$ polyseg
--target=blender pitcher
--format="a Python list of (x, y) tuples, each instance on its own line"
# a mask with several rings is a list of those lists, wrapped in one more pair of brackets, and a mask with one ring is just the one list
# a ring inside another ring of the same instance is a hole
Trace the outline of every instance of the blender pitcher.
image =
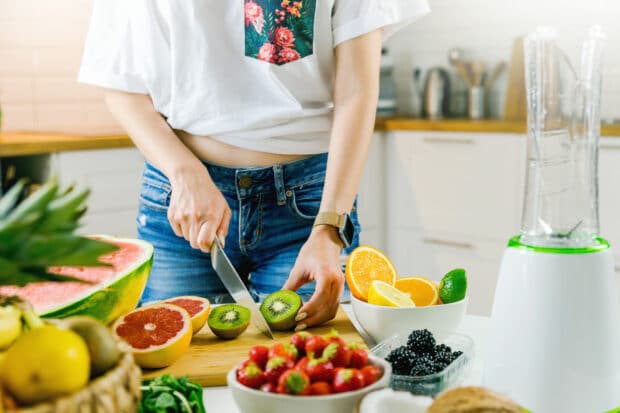
[(584, 45), (581, 60), (581, 72), (577, 74), (567, 57), (557, 45), (555, 33), (548, 29), (540, 29), (527, 38), (524, 45), (528, 111), (528, 129), (527, 178), (524, 202), (521, 239), (525, 244), (546, 247), (586, 247), (596, 244), (599, 230), (597, 173), (598, 143), (600, 131), (601, 65), (604, 36), (598, 27), (593, 27)]
[(609, 242), (599, 237), (597, 165), (600, 128), (601, 65), (604, 37), (599, 28), (593, 27), (582, 49), (581, 62), (578, 73), (558, 46), (556, 33), (548, 29), (540, 29), (525, 38), (524, 49), (528, 107), (527, 175), (521, 233), (510, 240), (503, 256), (496, 289), (491, 322), (492, 327), (483, 380), (486, 386), (506, 394), (531, 411), (572, 413), (605, 412), (620, 407), (620, 309), (613, 255)]

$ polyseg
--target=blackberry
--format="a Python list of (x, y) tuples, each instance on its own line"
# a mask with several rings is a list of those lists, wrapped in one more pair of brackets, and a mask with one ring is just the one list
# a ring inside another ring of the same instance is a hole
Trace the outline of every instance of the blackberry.
[(452, 361), (455, 361), (459, 356), (463, 354), (462, 351), (457, 351), (453, 353), (452, 354)]
[(452, 349), (448, 346), (444, 344), (440, 344), (435, 347), (435, 353), (452, 353)]
[(433, 374), (439, 371), (437, 364), (433, 360), (428, 357), (418, 357), (413, 364), (409, 372), (409, 376), (423, 376)]
[(444, 352), (436, 352), (434, 356), (433, 355), (433, 360), (437, 363), (448, 365), (453, 361), (453, 358), (452, 353)]
[(417, 357), (415, 353), (408, 348), (403, 346), (394, 350), (386, 357), (386, 361), (388, 361), (392, 366), (394, 374), (404, 375), (408, 374), (411, 369), (413, 363)]
[(415, 330), (410, 334), (408, 338), (407, 345), (410, 349), (416, 353), (421, 354), (426, 354), (433, 353), (436, 343), (434, 338), (432, 334), (429, 330), (426, 329), (422, 330)]

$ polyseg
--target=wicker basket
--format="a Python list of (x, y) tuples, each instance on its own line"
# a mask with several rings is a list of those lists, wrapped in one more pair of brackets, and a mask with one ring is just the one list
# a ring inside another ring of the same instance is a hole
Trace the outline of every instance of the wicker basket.
[(135, 413), (141, 398), (141, 371), (134, 361), (132, 354), (127, 348), (123, 348), (122, 356), (117, 366), (102, 376), (90, 382), (88, 386), (74, 394), (30, 407), (6, 411), (13, 413)]

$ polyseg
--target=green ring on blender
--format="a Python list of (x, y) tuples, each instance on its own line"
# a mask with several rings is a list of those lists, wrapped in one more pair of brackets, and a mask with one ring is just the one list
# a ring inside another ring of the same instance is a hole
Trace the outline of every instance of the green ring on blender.
[(527, 250), (536, 252), (554, 254), (584, 254), (601, 252), (610, 248), (610, 245), (608, 241), (599, 237), (595, 238), (598, 243), (599, 244), (587, 247), (564, 248), (556, 247), (545, 247), (528, 245), (521, 242), (521, 236), (519, 235), (510, 239), (507, 247)]

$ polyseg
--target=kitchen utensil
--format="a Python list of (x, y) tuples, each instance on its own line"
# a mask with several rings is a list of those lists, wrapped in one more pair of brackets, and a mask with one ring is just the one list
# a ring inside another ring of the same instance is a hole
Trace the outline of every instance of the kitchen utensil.
[(613, 254), (608, 242), (599, 237), (597, 168), (599, 139), (603, 36), (597, 27), (591, 29), (582, 50), (580, 70), (575, 70), (557, 43), (557, 35), (549, 29), (540, 29), (527, 37), (524, 51), (528, 99), (527, 175), (521, 235), (510, 240), (501, 265), (492, 316), (492, 332), (484, 376), (484, 384), (506, 394), (532, 411), (573, 413), (591, 411), (610, 411), (620, 405), (620, 310)]
[(394, 67), (392, 58), (386, 48), (382, 49), (380, 68), (380, 87), (377, 111), (378, 116), (388, 116), (395, 115), (397, 110), (396, 89), (393, 76)]
[(507, 63), (502, 61), (495, 65), (490, 74), (487, 80), (483, 81), (484, 89), (485, 114), (492, 118), (498, 118), (503, 116), (502, 111), (503, 105), (502, 98), (505, 94), (500, 92), (501, 88), (501, 85), (496, 88), (499, 79), (506, 69)]
[(527, 117), (527, 107), (525, 81), (525, 72), (523, 56), (523, 37), (519, 37), (513, 42), (511, 59), (509, 68), (508, 79), (505, 102), (504, 115), (505, 119), (516, 121), (525, 121)]
[(352, 307), (355, 318), (361, 326), (377, 343), (386, 339), (397, 333), (405, 335), (416, 329), (428, 329), (440, 339), (442, 334), (455, 332), (459, 327), (466, 312), (468, 301), (468, 297), (458, 302), (447, 304), (419, 307), (386, 307), (369, 304), (352, 296)]
[(431, 119), (440, 119), (446, 117), (449, 112), (450, 81), (448, 72), (444, 69), (439, 67), (434, 67), (429, 70), (426, 77), (424, 92), (424, 114)]
[(251, 313), (251, 322), (257, 329), (269, 338), (273, 339), (273, 335), (269, 326), (256, 303), (255, 303), (248, 290), (222, 248), (221, 244), (217, 236), (212, 244), (211, 253), (211, 261), (212, 265), (220, 279), (235, 302), (248, 308)]
[[(145, 378), (153, 378), (166, 373), (179, 377), (187, 374), (191, 380), (205, 387), (226, 386), (226, 375), (230, 369), (248, 357), (248, 350), (255, 345), (272, 346), (274, 341), (266, 337), (251, 324), (246, 331), (238, 337), (232, 340), (222, 340), (214, 336), (208, 327), (204, 327), (199, 333), (192, 338), (192, 343), (188, 351), (172, 365), (164, 369), (143, 371)], [(350, 320), (341, 307), (335, 319), (321, 326), (308, 328), (309, 333), (320, 335), (326, 335), (334, 328), (346, 342), (362, 342), (362, 337), (358, 333)], [(273, 332), (276, 342), (288, 343), (292, 332)]]
[(485, 109), (484, 100), (484, 91), (483, 87), (479, 85), (475, 85), (470, 87), (468, 91), (468, 110), (469, 118), (474, 120), (478, 120), (484, 118), (484, 107)]
[[(459, 386), (470, 371), (473, 362), (474, 356), (474, 343), (471, 337), (460, 334), (444, 334), (444, 338), (437, 341), (450, 347), (452, 351), (460, 351), (464, 354), (460, 356), (441, 372), (429, 375), (415, 377), (399, 375), (392, 373), (390, 387), (395, 390), (399, 390), (408, 391), (416, 395), (435, 396), (444, 391)], [(375, 347), (371, 348), (371, 353), (381, 358), (386, 358), (393, 350), (407, 344), (409, 334), (396, 334), (385, 340)]]
[(496, 82), (499, 77), (506, 68), (507, 64), (503, 61), (496, 64), (496, 65), (491, 72), (488, 78), (489, 79), (484, 82), (484, 85), (487, 91), (491, 89), (492, 89)]
[(390, 381), (391, 367), (389, 362), (369, 354), (369, 363), (377, 366), (383, 371), (383, 375), (378, 381), (367, 387), (354, 391), (321, 396), (295, 396), (262, 392), (242, 385), (237, 381), (235, 369), (231, 369), (227, 376), (227, 381), (234, 400), (241, 413), (319, 413), (351, 413), (367, 393), (387, 387)]
[(483, 62), (477, 61), (473, 61), (475, 62), (471, 62), (471, 69), (473, 77), (473, 85), (476, 86), (482, 86), (484, 73), (485, 73), (485, 65)]

